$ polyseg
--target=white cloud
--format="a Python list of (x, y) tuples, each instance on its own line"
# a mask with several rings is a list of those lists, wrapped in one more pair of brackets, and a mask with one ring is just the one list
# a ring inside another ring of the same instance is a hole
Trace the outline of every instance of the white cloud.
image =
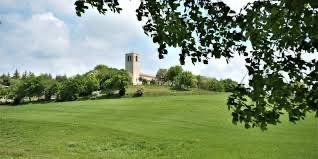
[(36, 14), (46, 12), (54, 12), (55, 14), (62, 15), (75, 15), (75, 8), (73, 4), (74, 4), (75, 0), (1, 0), (0, 5), (1, 8), (4, 9), (17, 11), (21, 11), (26, 10), (30, 11), (34, 14)]
[(75, 8), (73, 4), (74, 4), (75, 0), (27, 0), (28, 5), (30, 6), (34, 14), (35, 13), (39, 13), (51, 11), (57, 14), (62, 15), (60, 14), (69, 15), (75, 15)]
[(21, 23), (21, 24), (18, 29), (20, 29), (25, 32), (24, 33), (20, 33), (25, 35), (26, 40), (30, 41), (30, 43), (26, 44), (35, 50), (32, 51), (36, 52), (40, 52), (45, 50), (46, 53), (53, 54), (62, 54), (69, 49), (69, 44), (68, 29), (64, 22), (55, 17), (52, 13), (45, 13), (43, 14), (39, 14), (32, 16), (32, 18), (24, 23)]
[(9, 21), (5, 21), (8, 23), (2, 24), (10, 27), (10, 30), (1, 33), (6, 39), (2, 41), (7, 45), (2, 47), (15, 50), (15, 54), (20, 55), (30, 55), (35, 53), (40, 56), (48, 56), (59, 55), (65, 52), (69, 47), (68, 30), (64, 22), (55, 17), (52, 13), (45, 13), (41, 14), (37, 14), (28, 19), (24, 19), (18, 16), (8, 16)]
[[(152, 40), (143, 33), (142, 27), (142, 23), (137, 21), (135, 10), (138, 6), (139, 0), (128, 1), (124, 0), (120, 2), (124, 10), (120, 15), (112, 13), (101, 15), (94, 10), (89, 10), (86, 14), (81, 17), (76, 17), (73, 4), (74, 0), (28, 0), (21, 2), (18, 0), (5, 0), (0, 2), (0, 11), (1, 6), (10, 10), (4, 14), (0, 14), (0, 18), (4, 21), (0, 29), (0, 36), (5, 38), (0, 38), (0, 72), (11, 72), (17, 68), (20, 70), (29, 70), (37, 73), (44, 72), (49, 72), (55, 74), (63, 74), (72, 75), (85, 72), (92, 68), (98, 64), (105, 64), (113, 67), (124, 68), (124, 54), (132, 51), (141, 53), (142, 69), (145, 73), (154, 74), (161, 67), (165, 68), (179, 64), (179, 50), (173, 48), (169, 49), (169, 54), (163, 60), (159, 60), (156, 45), (152, 43)], [(244, 66), (240, 58), (234, 58), (230, 64), (226, 64), (224, 60), (212, 60), (209, 65), (198, 64), (194, 65), (189, 61), (183, 68), (198, 74), (213, 76), (220, 78), (233, 78), (238, 81), (244, 77)], [(235, 0), (226, 0), (226, 2), (237, 8), (240, 3)], [(32, 13), (25, 15), (21, 10), (27, 10)]]
[(5, 38), (0, 38), (0, 48), (1, 46), (0, 55), (1, 56), (0, 63), (1, 63), (0, 70), (11, 71), (16, 68), (23, 70), (31, 70), (36, 72), (53, 71), (51, 65), (56, 58), (60, 58), (66, 55), (70, 47), (69, 31), (65, 23), (59, 19), (55, 17), (53, 13), (45, 13), (41, 14), (35, 14), (28, 18), (23, 17), (15, 14), (11, 15), (11, 14), (2, 15), (5, 19), (2, 25), (6, 30), (0, 30), (0, 36)]

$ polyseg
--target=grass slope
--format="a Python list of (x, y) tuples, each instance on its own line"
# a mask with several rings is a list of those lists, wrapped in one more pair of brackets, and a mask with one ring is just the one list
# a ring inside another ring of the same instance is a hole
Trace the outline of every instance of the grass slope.
[(170, 87), (166, 86), (129, 86), (127, 90), (127, 96), (125, 97), (132, 97), (138, 88), (143, 88), (145, 97), (162, 96), (174, 96), (179, 95), (177, 96), (184, 95), (204, 95), (215, 94), (218, 92), (215, 92), (207, 90), (199, 89), (195, 88), (191, 88), (191, 89), (187, 91), (177, 90), (171, 89)]
[(182, 96), (171, 96), (132, 98), (56, 103), (27, 105), (15, 107), (0, 107), (0, 159), (13, 158), (88, 158), (135, 159), (150, 158), (173, 159), (177, 158), (184, 159), (196, 158), (201, 159), (207, 158), (224, 159), (283, 159), (318, 159), (318, 136), (317, 121), (312, 114), (308, 115), (307, 119), (295, 125), (284, 120), (282, 124), (276, 127), (270, 127), (268, 131), (262, 132), (258, 129), (247, 130), (239, 126), (232, 125), (230, 114), (225, 106), (227, 94), (214, 94), (212, 95)]

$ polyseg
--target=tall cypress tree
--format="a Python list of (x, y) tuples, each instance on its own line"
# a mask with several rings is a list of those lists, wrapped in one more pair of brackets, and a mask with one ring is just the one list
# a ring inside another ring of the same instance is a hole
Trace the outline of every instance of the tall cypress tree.
[(13, 75), (13, 79), (20, 79), (20, 75), (17, 69), (16, 69)]

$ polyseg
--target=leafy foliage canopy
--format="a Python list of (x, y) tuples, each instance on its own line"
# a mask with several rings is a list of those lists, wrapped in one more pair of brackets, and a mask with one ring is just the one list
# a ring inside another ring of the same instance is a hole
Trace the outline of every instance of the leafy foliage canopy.
[[(304, 118), (307, 111), (315, 111), (318, 117), (318, 62), (317, 58), (318, 40), (318, 1), (314, 0), (259, 0), (249, 4), (237, 14), (221, 1), (201, 0), (142, 0), (139, 7), (136, 11), (137, 19), (146, 21), (143, 27), (145, 33), (152, 38), (154, 43), (159, 44), (158, 52), (159, 58), (163, 58), (168, 52), (167, 47), (181, 47), (180, 63), (184, 65), (186, 57), (190, 57), (193, 63), (202, 62), (207, 65), (210, 58), (225, 58), (228, 63), (235, 54), (244, 56), (249, 77), (249, 85), (240, 85), (228, 101), (228, 106), (232, 111), (233, 123), (242, 122), (246, 128), (255, 127), (266, 129), (267, 124), (278, 124), (280, 116), (285, 110), (288, 114), (290, 121), (295, 122)], [(79, 16), (85, 12), (89, 5), (97, 9), (102, 15), (109, 11), (120, 13), (121, 9), (118, 0), (76, 0), (76, 12)]]

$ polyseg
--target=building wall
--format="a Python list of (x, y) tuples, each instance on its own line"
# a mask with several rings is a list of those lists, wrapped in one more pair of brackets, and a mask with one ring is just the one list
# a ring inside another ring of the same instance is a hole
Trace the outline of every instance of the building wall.
[(133, 53), (129, 53), (125, 55), (125, 68), (129, 73), (132, 78), (132, 81), (133, 85), (137, 85), (141, 83), (139, 82), (140, 72), (140, 58), (139, 54)]
[(140, 77), (148, 81), (155, 80), (156, 80), (156, 77), (150, 75), (140, 74)]

